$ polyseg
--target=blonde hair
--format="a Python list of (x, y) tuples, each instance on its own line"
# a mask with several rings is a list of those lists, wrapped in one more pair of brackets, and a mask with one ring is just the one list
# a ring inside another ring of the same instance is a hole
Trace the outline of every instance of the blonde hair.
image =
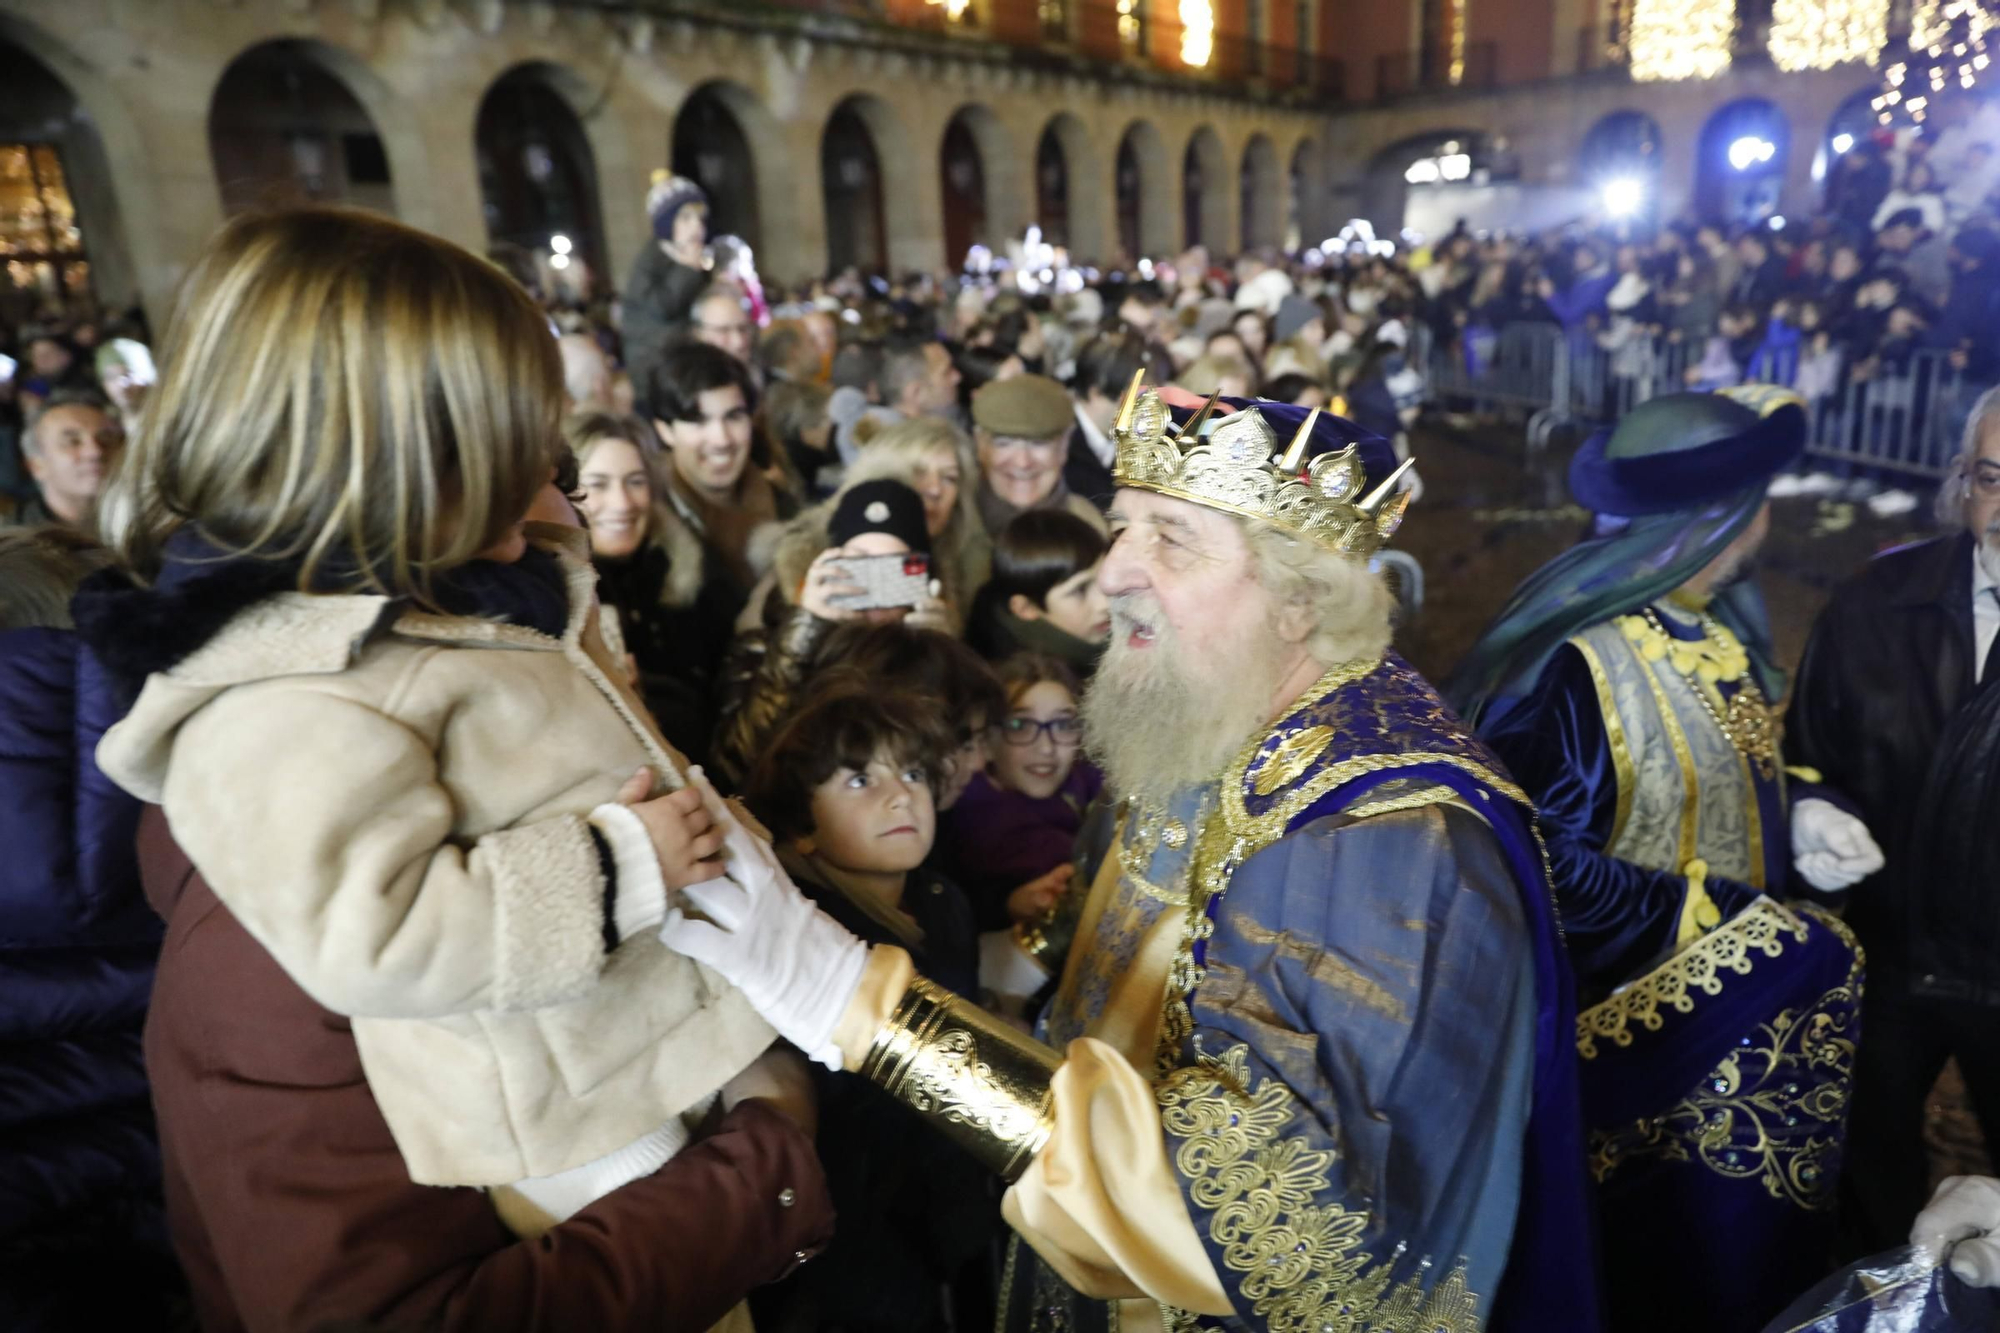
[(1266, 524), (1251, 522), (1244, 526), (1258, 580), (1270, 596), (1275, 607), (1301, 606), (1313, 616), (1313, 627), (1302, 646), (1314, 660), (1326, 666), (1380, 657), (1391, 642), (1394, 598), (1381, 578), (1360, 560), (1339, 555), (1308, 540), (1296, 538)]
[(978, 471), (971, 438), (961, 429), (946, 419), (925, 416), (906, 419), (883, 428), (862, 446), (854, 463), (847, 471), (843, 488), (863, 480), (894, 479), (913, 484), (916, 472), (940, 452), (952, 455), (961, 466), (957, 510), (938, 539), (955, 546), (974, 531), (983, 530), (975, 505), (974, 494)]
[(238, 217), (210, 243), (185, 280), (164, 343), (160, 378), (115, 490), (118, 554), (142, 580), (158, 572), (167, 540), (187, 526), (230, 553), (297, 564), (300, 590), (386, 593), (432, 605), (431, 579), (494, 544), (523, 514), (551, 472), (564, 396), (561, 362), (549, 324), (525, 292), (490, 263), (444, 240), (359, 209), (311, 208)]

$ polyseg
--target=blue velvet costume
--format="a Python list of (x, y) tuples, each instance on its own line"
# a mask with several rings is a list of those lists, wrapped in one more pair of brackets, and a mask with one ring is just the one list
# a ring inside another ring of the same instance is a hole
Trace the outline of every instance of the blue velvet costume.
[[(1118, 893), (1058, 998), (1043, 1035), (1059, 1044), (1084, 1032), (1142, 932), (1168, 912), (1184, 920), (1183, 951), (1169, 978), (1156, 1084), (1168, 1154), (1190, 1215), (1236, 1311), (1228, 1322), (1168, 1310), (1169, 1327), (1227, 1326), (1287, 1333), (1461, 1333), (1485, 1329), (1593, 1331), (1599, 1326), (1573, 1044), (1574, 1003), (1528, 802), (1425, 681), (1393, 655), (1378, 664), (1334, 669), (1215, 783), (1178, 795), (1165, 810), (1130, 812), (1103, 854), (1119, 857)], [(1078, 1297), (1020, 1244), (1010, 1261), (1003, 1327), (1011, 1332), (1104, 1329), (1112, 1307)]]
[(1764, 482), (1803, 442), (1803, 415), (1781, 400), (1737, 406), (1706, 395), (1676, 395), (1634, 412), (1635, 431), (1587, 443), (1572, 470), (1572, 488), (1589, 504), (1630, 518), (1581, 543), (1532, 576), (1469, 656), (1454, 693), (1537, 806), (1584, 1008), (1576, 1025), (1591, 1173), (1595, 1179), (1610, 1327), (1621, 1333), (1758, 1330), (1831, 1268), (1831, 1227), (1859, 1018), (1863, 960), (1850, 932), (1816, 907), (1778, 905), (1791, 872), (1789, 803), (1804, 794), (1776, 763), (1768, 716), (1782, 677), (1770, 663), (1761, 602), (1747, 580), (1722, 591), (1705, 626), (1667, 598), (1747, 528), (1764, 504)]

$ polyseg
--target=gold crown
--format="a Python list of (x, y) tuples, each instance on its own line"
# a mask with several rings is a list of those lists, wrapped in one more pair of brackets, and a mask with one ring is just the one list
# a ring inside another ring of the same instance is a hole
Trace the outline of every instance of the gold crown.
[(1412, 463), (1407, 460), (1365, 497), (1358, 498), (1367, 478), (1355, 444), (1304, 461), (1320, 409), (1314, 409), (1280, 457), (1277, 438), (1256, 408), (1242, 409), (1210, 423), (1219, 395), (1213, 396), (1184, 426), (1174, 427), (1168, 407), (1153, 390), (1141, 390), (1144, 370), (1136, 374), (1123, 400), (1111, 435), (1116, 448), (1115, 484), (1185, 500), (1267, 523), (1345, 556), (1366, 559), (1381, 549), (1400, 525), (1411, 497), (1397, 486)]

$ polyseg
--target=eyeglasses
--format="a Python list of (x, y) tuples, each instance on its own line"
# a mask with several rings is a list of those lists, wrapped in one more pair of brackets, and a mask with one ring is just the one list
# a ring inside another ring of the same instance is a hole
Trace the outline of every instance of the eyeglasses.
[(1024, 747), (1034, 744), (1045, 732), (1058, 748), (1073, 748), (1081, 742), (1082, 724), (1077, 717), (1063, 717), (1045, 721), (1023, 716), (1008, 718), (1000, 724), (1001, 735), (1008, 744)]

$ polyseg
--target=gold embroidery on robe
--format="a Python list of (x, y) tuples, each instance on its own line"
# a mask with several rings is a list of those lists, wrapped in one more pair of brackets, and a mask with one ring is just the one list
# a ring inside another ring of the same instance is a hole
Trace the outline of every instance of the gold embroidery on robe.
[(1835, 918), (1809, 906), (1802, 908), (1840, 937), (1853, 956), (1846, 978), (1803, 1009), (1788, 1009), (1753, 1030), (1703, 1078), (1694, 1091), (1665, 1113), (1590, 1135), (1590, 1167), (1600, 1183), (1627, 1161), (1643, 1158), (1696, 1162), (1726, 1178), (1759, 1180), (1770, 1196), (1816, 1212), (1832, 1206), (1855, 1053), (1853, 1030), (1863, 995), (1863, 957), (1850, 930)]
[[(1239, 1295), (1275, 1333), (1481, 1333), (1477, 1296), (1467, 1289), (1463, 1261), (1426, 1293), (1422, 1284), (1428, 1261), (1391, 1289), (1394, 1262), (1380, 1263), (1362, 1249), (1370, 1215), (1316, 1200), (1330, 1190), (1335, 1153), (1282, 1133), (1293, 1117), (1294, 1094), (1281, 1082), (1266, 1079), (1251, 1087), (1247, 1047), (1238, 1045), (1170, 1076), (1156, 1089), (1166, 1131), (1181, 1140), (1174, 1159), (1194, 1205), (1208, 1214), (1208, 1236), (1220, 1250), (1223, 1267), (1243, 1275)], [(1168, 1329), (1191, 1329), (1192, 1316), (1165, 1308)]]

